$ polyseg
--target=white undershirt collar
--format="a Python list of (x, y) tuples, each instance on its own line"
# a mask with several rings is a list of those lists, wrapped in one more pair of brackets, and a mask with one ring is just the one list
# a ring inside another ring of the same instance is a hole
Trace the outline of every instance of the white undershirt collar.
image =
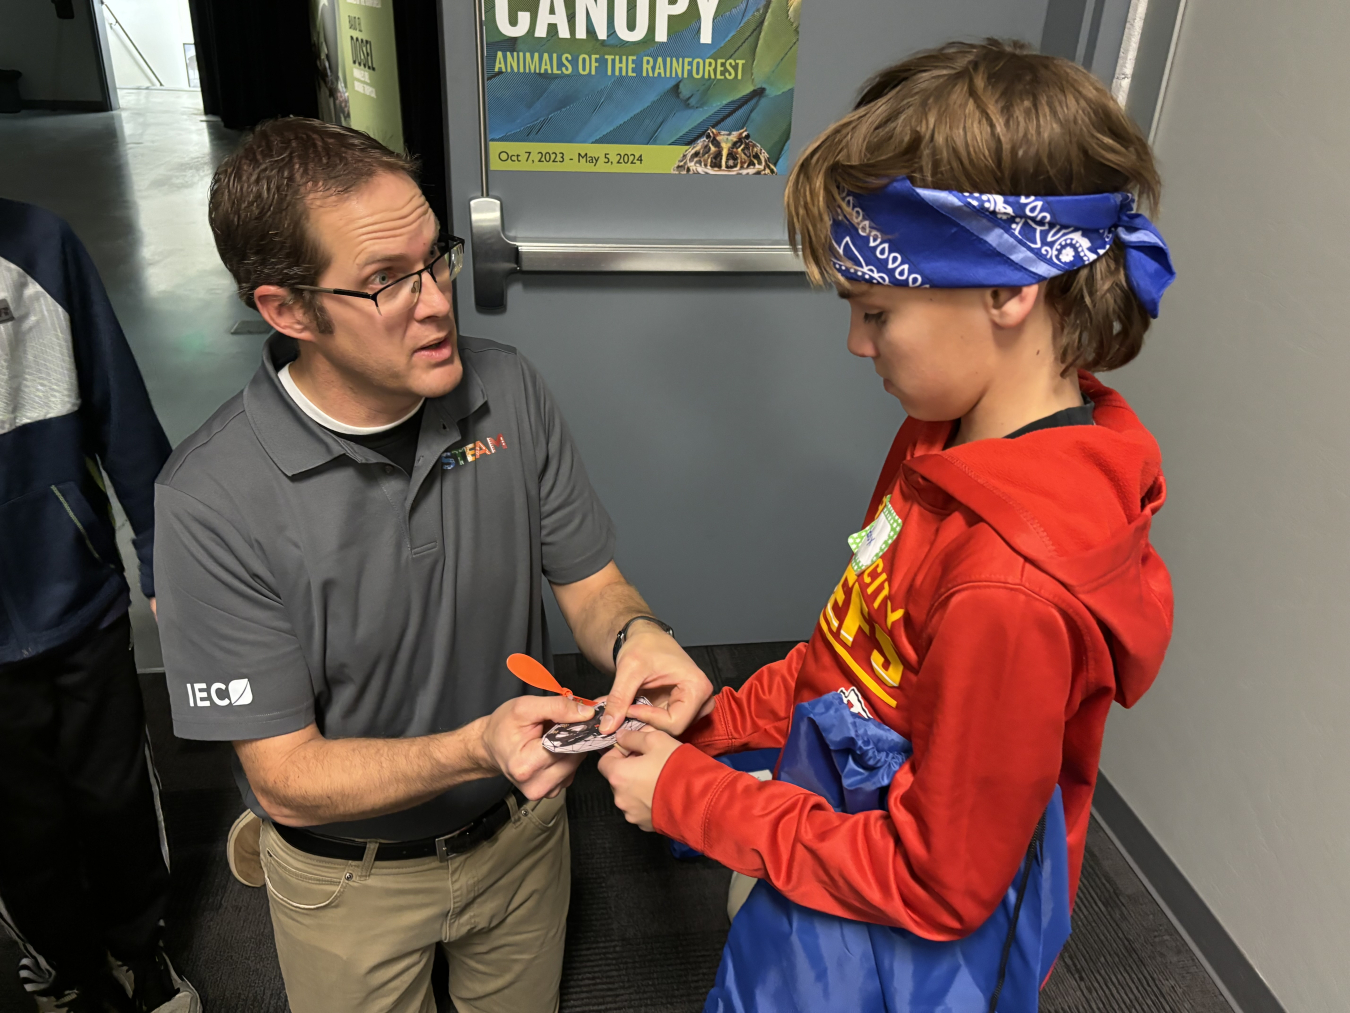
[(338, 421), (321, 410), (301, 392), (290, 373), (290, 362), (278, 371), (278, 377), (282, 385), (300, 410), (319, 425), (341, 434), (350, 435), (372, 435), (390, 430), (412, 418), (422, 406), (425, 399), (420, 400), (405, 416), (393, 422), (384, 425), (369, 427), (354, 426)]

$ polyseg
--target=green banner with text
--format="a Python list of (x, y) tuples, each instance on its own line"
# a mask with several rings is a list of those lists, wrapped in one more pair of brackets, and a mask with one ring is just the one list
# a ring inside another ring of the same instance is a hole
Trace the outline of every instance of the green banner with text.
[(404, 151), (392, 0), (311, 0), (313, 55), (317, 74), (321, 117), (327, 121), (360, 129), (395, 151)]

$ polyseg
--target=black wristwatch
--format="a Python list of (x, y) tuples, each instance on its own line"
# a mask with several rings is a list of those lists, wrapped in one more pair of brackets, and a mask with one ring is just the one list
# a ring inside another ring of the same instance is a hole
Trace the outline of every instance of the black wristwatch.
[(613, 649), (613, 660), (616, 665), (619, 652), (626, 640), (629, 629), (634, 623), (641, 621), (651, 622), (673, 637), (675, 632), (672, 627), (654, 616), (646, 615), (639, 615), (628, 620), (618, 633), (615, 639)]

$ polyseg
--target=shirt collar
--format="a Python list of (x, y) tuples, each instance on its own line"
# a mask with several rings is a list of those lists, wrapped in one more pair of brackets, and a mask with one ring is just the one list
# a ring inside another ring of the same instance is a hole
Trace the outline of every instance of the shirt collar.
[[(245, 414), (264, 449), (282, 472), (291, 477), (344, 456), (353, 457), (346, 442), (305, 415), (285, 390), (277, 374), (281, 367), (298, 357), (297, 341), (274, 331), (264, 343), (262, 362), (243, 392)], [(427, 400), (422, 429), (425, 440), (429, 424), (442, 428), (446, 447), (461, 437), (460, 423), (488, 401), (481, 380), (460, 351), (464, 376), (455, 388), (441, 397)]]
[(294, 362), (283, 365), (278, 372), (278, 378), (287, 393), (304, 414), (326, 429), (347, 436), (373, 436), (396, 428), (416, 415), (422, 408), (426, 398), (419, 399), (412, 409), (402, 417), (392, 422), (376, 426), (355, 426), (340, 421), (327, 414), (306, 396), (296, 383), (291, 374), (290, 367)]

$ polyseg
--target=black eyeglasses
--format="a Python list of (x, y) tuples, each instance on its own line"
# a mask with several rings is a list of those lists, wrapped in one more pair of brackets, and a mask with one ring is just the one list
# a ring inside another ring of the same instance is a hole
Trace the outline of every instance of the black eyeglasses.
[(462, 270), (464, 255), (464, 240), (458, 237), (449, 237), (448, 241), (436, 244), (434, 258), (422, 268), (392, 281), (373, 292), (293, 284), (293, 289), (372, 300), (379, 314), (386, 309), (393, 313), (410, 310), (417, 302), (421, 295), (423, 274), (429, 275), (435, 284), (447, 295), (450, 284)]

